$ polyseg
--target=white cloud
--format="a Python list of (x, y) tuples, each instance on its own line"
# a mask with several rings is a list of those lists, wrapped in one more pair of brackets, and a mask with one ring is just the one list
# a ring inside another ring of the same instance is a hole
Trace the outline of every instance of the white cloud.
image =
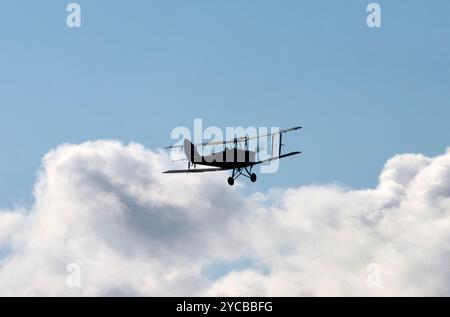
[[(0, 295), (280, 295), (450, 295), (450, 152), (433, 158), (410, 154), (396, 156), (387, 162), (375, 189), (354, 190), (332, 186), (310, 186), (260, 193), (247, 197), (227, 185), (222, 174), (196, 175), (163, 175), (168, 158), (162, 153), (155, 153), (136, 144), (125, 145), (111, 141), (100, 141), (74, 145), (62, 145), (45, 156), (35, 189), (36, 202), (31, 210), (0, 212), (0, 250), (7, 250), (0, 263)], [(81, 267), (82, 286), (78, 289), (66, 287), (68, 263), (78, 263)], [(369, 287), (367, 266), (376, 262), (381, 270), (379, 287)]]
[(23, 222), (25, 218), (23, 211), (18, 210), (15, 212), (10, 212), (6, 211), (2, 212), (0, 209), (0, 246), (9, 242), (14, 232)]

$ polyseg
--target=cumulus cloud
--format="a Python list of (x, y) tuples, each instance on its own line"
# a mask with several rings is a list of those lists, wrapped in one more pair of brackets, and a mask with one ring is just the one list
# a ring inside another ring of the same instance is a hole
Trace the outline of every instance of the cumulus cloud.
[[(254, 296), (431, 295), (450, 295), (450, 243), (450, 152), (433, 158), (412, 154), (398, 155), (387, 161), (375, 189), (355, 190), (334, 186), (308, 186), (258, 193), (248, 197), (240, 193), (239, 187), (230, 188), (224, 181), (224, 174), (194, 175), (163, 175), (168, 159), (164, 153), (151, 151), (138, 144), (125, 145), (114, 141), (98, 141), (74, 145), (62, 145), (44, 157), (34, 192), (36, 201), (31, 210), (0, 211), (0, 295), (117, 295), (172, 296), (189, 295)], [(75, 263), (80, 267), (81, 287), (69, 287), (67, 265)]]

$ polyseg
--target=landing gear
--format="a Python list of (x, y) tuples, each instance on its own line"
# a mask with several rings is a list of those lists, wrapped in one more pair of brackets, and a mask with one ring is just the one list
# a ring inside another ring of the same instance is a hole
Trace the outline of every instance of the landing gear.
[(252, 183), (256, 182), (257, 178), (256, 174), (251, 172), (253, 166), (251, 166), (249, 170), (247, 167), (241, 168), (233, 169), (232, 176), (228, 178), (228, 183), (231, 187), (232, 186), (234, 185), (234, 181), (240, 176), (242, 175), (243, 176), (249, 178)]

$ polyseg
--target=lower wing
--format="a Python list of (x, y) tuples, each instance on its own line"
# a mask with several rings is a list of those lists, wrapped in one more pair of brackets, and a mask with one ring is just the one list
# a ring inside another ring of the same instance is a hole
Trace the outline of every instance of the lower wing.
[(169, 170), (162, 173), (164, 173), (168, 174), (187, 173), (197, 173), (212, 172), (225, 171), (229, 169), (217, 168), (209, 168), (201, 169), (191, 168), (193, 169), (177, 170)]
[(290, 153), (284, 154), (276, 157), (272, 157), (267, 159), (256, 162), (253, 164), (255, 165), (272, 161), (284, 158), (295, 155), (301, 154), (301, 152), (292, 152)]
[[(225, 171), (233, 169), (234, 168), (207, 168), (201, 169), (191, 168), (193, 169), (177, 170), (169, 170), (162, 173), (164, 173), (168, 174), (189, 173), (197, 173), (212, 172)], [(271, 158), (248, 164), (248, 166), (250, 166), (264, 163), (276, 160), (295, 155), (301, 154), (301, 152), (292, 152), (279, 156), (275, 157), (271, 157)]]

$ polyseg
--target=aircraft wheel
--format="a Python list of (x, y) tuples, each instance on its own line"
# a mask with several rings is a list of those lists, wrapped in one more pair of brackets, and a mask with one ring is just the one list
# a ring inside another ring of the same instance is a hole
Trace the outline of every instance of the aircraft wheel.
[(228, 180), (227, 179), (229, 185), (232, 186), (234, 185), (234, 179), (231, 177), (229, 177)]
[(256, 182), (257, 178), (256, 174), (254, 173), (253, 172), (250, 176), (251, 183), (252, 181), (253, 183)]

